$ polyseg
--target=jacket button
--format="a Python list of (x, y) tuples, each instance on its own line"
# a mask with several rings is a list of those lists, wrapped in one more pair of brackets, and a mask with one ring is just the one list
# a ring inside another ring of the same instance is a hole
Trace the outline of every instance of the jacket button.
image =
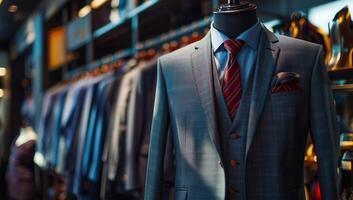
[(231, 139), (234, 140), (238, 140), (236, 139), (240, 138), (239, 134), (235, 133), (232, 133), (230, 136)]
[(229, 163), (231, 167), (236, 167), (238, 163), (236, 160), (230, 160)]

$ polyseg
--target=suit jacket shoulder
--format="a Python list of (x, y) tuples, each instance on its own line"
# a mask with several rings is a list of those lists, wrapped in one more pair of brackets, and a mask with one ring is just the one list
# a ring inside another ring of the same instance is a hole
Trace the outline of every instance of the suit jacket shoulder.
[(308, 81), (310, 80), (313, 69), (319, 64), (323, 66), (323, 60), (320, 60), (323, 54), (323, 50), (322, 45), (317, 44), (302, 40), (285, 36), (278, 36), (278, 43), (276, 44), (280, 49), (280, 54), (277, 67), (277, 71), (288, 70), (295, 71), (306, 77), (305, 79)]
[(166, 68), (176, 67), (180, 67), (191, 66), (190, 59), (191, 56), (195, 50), (196, 47), (202, 40), (190, 44), (186, 46), (167, 54), (160, 57), (159, 60), (159, 64), (162, 66), (163, 70), (166, 70)]
[(319, 51), (322, 47), (323, 46), (315, 43), (314, 43), (286, 36), (281, 35), (279, 36), (278, 37), (278, 44), (281, 50), (282, 51), (287, 52), (294, 53), (297, 55), (304, 55), (312, 57), (314, 59), (315, 59)]

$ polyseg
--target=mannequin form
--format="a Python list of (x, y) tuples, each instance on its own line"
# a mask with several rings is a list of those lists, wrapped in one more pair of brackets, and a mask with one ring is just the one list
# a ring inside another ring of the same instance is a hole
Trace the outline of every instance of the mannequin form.
[[(145, 192), (144, 200), (164, 200), (166, 180), (174, 185), (174, 199), (211, 200), (244, 200), (248, 199), (257, 200), (289, 199), (304, 200), (303, 174), (304, 164), (303, 154), (309, 128), (316, 149), (321, 192), (324, 199), (338, 200), (337, 175), (338, 151), (334, 104), (323, 60), (323, 50), (321, 46), (304, 41), (275, 35), (258, 22), (255, 4), (243, 3), (228, 0), (228, 4), (221, 6), (215, 13), (213, 27), (218, 30), (211, 30), (203, 39), (158, 58), (157, 81), (153, 118), (151, 129)], [(227, 86), (223, 87), (217, 77), (222, 70), (232, 78)], [(232, 101), (239, 95), (239, 78), (248, 81), (243, 88), (241, 100), (237, 102)], [(232, 56), (232, 61), (224, 65), (218, 64), (226, 68), (217, 67), (217, 61), (223, 61)], [(242, 64), (240, 58), (236, 63), (234, 57), (238, 54), (250, 62)], [(176, 164), (168, 169), (165, 160), (172, 158)], [(233, 111), (238, 109), (233, 121), (229, 111)], [(173, 144), (173, 150), (167, 151), (168, 141)], [(234, 39), (239, 39), (246, 43), (243, 47)], [(251, 70), (242, 77), (242, 69)], [(224, 49), (216, 51), (222, 44)], [(224, 33), (229, 39), (218, 33)], [(239, 68), (240, 73), (234, 73)]]
[(258, 22), (258, 18), (256, 12), (257, 6), (253, 4), (246, 2), (241, 2), (238, 0), (228, 0), (228, 3), (220, 6), (214, 13), (214, 21), (213, 25), (216, 29), (220, 31), (226, 35), (230, 38), (235, 38)]

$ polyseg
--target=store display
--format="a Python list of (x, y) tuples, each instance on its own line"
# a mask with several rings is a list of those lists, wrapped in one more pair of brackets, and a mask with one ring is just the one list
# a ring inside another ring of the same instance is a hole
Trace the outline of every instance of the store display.
[(309, 21), (306, 16), (303, 12), (296, 12), (291, 15), (290, 19), (286, 20), (282, 20), (283, 22), (273, 27), (273, 32), (282, 35), (286, 35), (292, 37), (300, 39), (319, 44), (323, 45), (325, 54), (325, 63), (328, 63), (329, 59), (330, 59), (331, 47), (329, 36), (321, 29), (316, 26)]
[(353, 68), (353, 23), (350, 12), (348, 6), (339, 11), (336, 15), (332, 22), (330, 22), (330, 36), (332, 45), (331, 53), (332, 55), (330, 59), (328, 64), (329, 70), (340, 70), (349, 68)]
[[(326, 199), (338, 199), (337, 174), (338, 135), (333, 100), (324, 63), (323, 49), (318, 45), (300, 40), (275, 35), (260, 24), (255, 24), (249, 29), (244, 28), (252, 23), (254, 7), (249, 4), (234, 5), (221, 7), (224, 12), (216, 13), (212, 26), (220, 32), (224, 32), (221, 42), (228, 54), (228, 58), (220, 59), (214, 49), (214, 32), (210, 32), (200, 41), (164, 56), (159, 59), (155, 109), (152, 127), (149, 160), (147, 170), (147, 177), (145, 199), (162, 199), (163, 173), (163, 162), (165, 157), (175, 157), (175, 199), (304, 199), (303, 175), (304, 155), (307, 135), (310, 128), (316, 150), (319, 166), (319, 177), (322, 197)], [(171, 126), (175, 151), (173, 155), (165, 155), (165, 148), (169, 124)], [(248, 56), (243, 64), (240, 58), (243, 50), (251, 56), (251, 51), (248, 52), (239, 44), (243, 42), (245, 46), (253, 48), (257, 53), (255, 57)], [(241, 73), (244, 66), (250, 66), (251, 72), (247, 78)], [(243, 93), (241, 100), (237, 99), (238, 93), (230, 93), (225, 86)], [(224, 75), (217, 67), (225, 60)], [(223, 23), (218, 24), (218, 15), (222, 15)], [(235, 118), (232, 120), (233, 109), (237, 109)], [(245, 85), (241, 85), (240, 79), (245, 79)], [(261, 34), (255, 34), (258, 26)], [(228, 99), (228, 95), (234, 95), (234, 99)], [(233, 21), (240, 27), (231, 26)], [(249, 14), (249, 21), (244, 17)]]
[[(353, 21), (348, 7), (353, 4), (347, 0), (329, 3), (260, 1), (253, 3), (237, 0), (218, 1), (208, 0), (87, 0), (63, 0), (60, 5), (46, 11), (54, 5), (39, 2), (37, 8), (23, 15), (24, 3), (19, 3), (17, 16), (24, 16), (16, 22), (20, 27), (4, 25), (14, 36), (5, 40), (0, 37), (0, 48), (7, 46), (10, 63), (0, 63), (6, 71), (0, 71), (1, 80), (0, 100), (10, 98), (9, 110), (0, 108), (0, 112), (9, 112), (7, 123), (1, 125), (4, 130), (2, 144), (0, 174), (7, 175), (0, 183), (0, 198), (28, 197), (32, 199), (127, 200), (177, 200), (182, 199), (201, 200), (268, 200), (325, 200), (352, 199), (353, 193), (351, 166), (353, 161), (353, 111), (352, 97), (353, 85)], [(328, 33), (321, 29), (325, 23), (330, 26)], [(28, 27), (36, 34), (25, 34)], [(8, 5), (0, 2), (0, 11)], [(20, 106), (24, 101), (25, 105), (22, 112)], [(25, 119), (29, 124), (20, 124)]]

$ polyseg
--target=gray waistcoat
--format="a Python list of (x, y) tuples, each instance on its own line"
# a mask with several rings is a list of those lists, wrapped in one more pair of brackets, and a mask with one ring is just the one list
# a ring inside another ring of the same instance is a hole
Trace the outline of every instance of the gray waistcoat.
[[(243, 94), (240, 105), (237, 110), (236, 118), (231, 122), (223, 95), (223, 94), (215, 63), (213, 65), (213, 79), (216, 101), (217, 123), (221, 141), (222, 155), (224, 163), (222, 163), (226, 174), (226, 185), (227, 189), (226, 194), (226, 199), (230, 199), (245, 200), (245, 169), (244, 169), (246, 141), (246, 136), (248, 123), (251, 93), (251, 85), (253, 79), (251, 73), (247, 81), (246, 88), (242, 87), (242, 94)], [(234, 137), (234, 133), (240, 136), (238, 139), (232, 139), (232, 133)], [(238, 163), (234, 166), (234, 160)]]

